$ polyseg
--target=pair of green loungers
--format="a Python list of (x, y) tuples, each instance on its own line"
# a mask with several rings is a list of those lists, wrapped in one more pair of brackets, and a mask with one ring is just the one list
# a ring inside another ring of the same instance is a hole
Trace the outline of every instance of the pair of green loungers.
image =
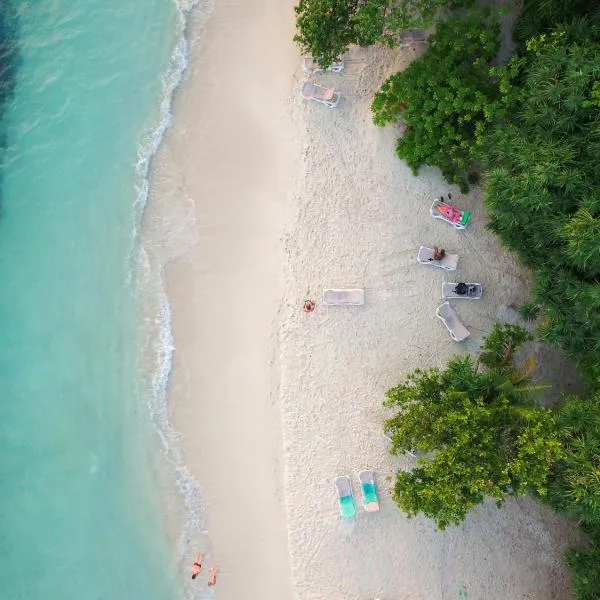
[[(356, 511), (351, 481), (349, 476), (340, 476), (335, 479), (335, 485), (338, 498), (340, 513), (344, 519), (349, 519), (355, 517)], [(375, 512), (379, 511), (379, 502), (374, 479), (374, 474), (372, 470), (361, 470), (358, 475), (361, 486), (364, 510), (367, 512)]]

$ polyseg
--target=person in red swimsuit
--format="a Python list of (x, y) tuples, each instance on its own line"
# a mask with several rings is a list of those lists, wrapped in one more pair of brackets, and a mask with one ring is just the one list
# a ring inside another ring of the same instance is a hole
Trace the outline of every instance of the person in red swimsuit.
[(315, 302), (312, 300), (305, 300), (303, 307), (304, 312), (313, 312), (316, 306)]
[(203, 556), (201, 553), (198, 553), (194, 562), (191, 569), (192, 575), (192, 579), (195, 579), (200, 573), (202, 568), (202, 564)]

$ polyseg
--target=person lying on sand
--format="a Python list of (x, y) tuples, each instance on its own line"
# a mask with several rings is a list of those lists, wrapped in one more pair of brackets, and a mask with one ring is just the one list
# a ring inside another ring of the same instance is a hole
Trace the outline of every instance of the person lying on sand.
[(210, 572), (209, 580), (208, 582), (208, 586), (213, 586), (216, 584), (217, 576), (217, 568), (215, 567), (211, 567)]
[(192, 579), (195, 579), (200, 573), (202, 568), (202, 564), (203, 556), (201, 553), (198, 553), (194, 562), (191, 569), (192, 575)]

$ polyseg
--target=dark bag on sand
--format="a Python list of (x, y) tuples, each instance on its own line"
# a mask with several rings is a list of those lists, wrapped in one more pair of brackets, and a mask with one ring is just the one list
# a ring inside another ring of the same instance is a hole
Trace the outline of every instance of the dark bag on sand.
[(457, 295), (466, 295), (468, 292), (468, 287), (466, 283), (461, 282), (456, 285), (454, 291)]

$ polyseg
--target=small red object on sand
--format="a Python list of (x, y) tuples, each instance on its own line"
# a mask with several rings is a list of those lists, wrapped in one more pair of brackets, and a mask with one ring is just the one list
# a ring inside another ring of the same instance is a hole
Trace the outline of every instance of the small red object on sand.
[(312, 300), (305, 300), (303, 307), (304, 312), (313, 312), (316, 306), (315, 302)]

